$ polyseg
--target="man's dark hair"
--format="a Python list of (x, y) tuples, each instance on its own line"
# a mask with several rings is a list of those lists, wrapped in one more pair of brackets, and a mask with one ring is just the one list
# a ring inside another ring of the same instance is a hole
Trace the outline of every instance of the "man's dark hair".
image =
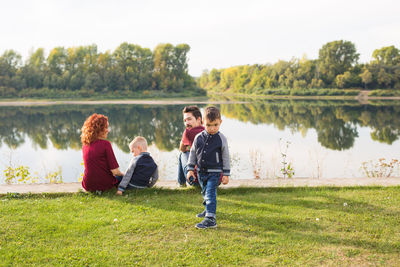
[(196, 121), (199, 117), (202, 119), (202, 115), (200, 109), (196, 106), (186, 106), (185, 108), (184, 106), (183, 113), (193, 113), (191, 114), (195, 117)]
[(217, 107), (213, 106), (210, 106), (205, 109), (205, 117), (206, 117), (208, 121), (215, 121), (217, 119), (221, 119), (221, 115), (219, 109)]

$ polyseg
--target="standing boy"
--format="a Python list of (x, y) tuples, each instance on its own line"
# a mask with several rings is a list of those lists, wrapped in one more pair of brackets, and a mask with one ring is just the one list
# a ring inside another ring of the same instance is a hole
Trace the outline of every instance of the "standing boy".
[(222, 183), (226, 185), (229, 181), (230, 169), (229, 151), (226, 137), (218, 131), (222, 122), (220, 112), (217, 107), (206, 107), (205, 111), (204, 120), (205, 130), (196, 136), (190, 151), (188, 163), (188, 170), (187, 179), (194, 175), (194, 169), (196, 164), (199, 177), (199, 182), (202, 189), (202, 193), (204, 200), (205, 210), (201, 213), (197, 214), (197, 217), (204, 218), (202, 222), (197, 224), (196, 227), (200, 229), (213, 228), (217, 227), (216, 221), (217, 193), (217, 188), (222, 175)]
[(121, 196), (126, 189), (135, 188), (144, 188), (151, 187), (155, 184), (158, 179), (158, 169), (156, 164), (150, 154), (147, 150), (147, 142), (145, 138), (138, 135), (129, 145), (129, 147), (134, 156), (130, 163), (128, 168), (125, 174), (119, 184), (117, 194)]
[(200, 110), (197, 106), (186, 106), (183, 110), (183, 120), (186, 128), (182, 136), (180, 144), (180, 148), (179, 148), (181, 152), (178, 159), (178, 182), (181, 187), (185, 187), (186, 185), (187, 167), (187, 163), (189, 155), (190, 148), (193, 142), (196, 135), (204, 130), (204, 128), (202, 125), (202, 118)]

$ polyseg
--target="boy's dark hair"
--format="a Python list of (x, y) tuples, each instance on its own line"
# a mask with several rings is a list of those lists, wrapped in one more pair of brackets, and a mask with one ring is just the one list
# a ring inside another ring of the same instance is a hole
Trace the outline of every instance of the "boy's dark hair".
[(210, 106), (205, 109), (205, 117), (210, 121), (215, 121), (217, 119), (221, 119), (221, 115), (219, 109), (217, 107), (213, 106)]
[(196, 106), (185, 106), (183, 110), (183, 113), (193, 113), (191, 114), (195, 117), (196, 121), (199, 117), (202, 119), (202, 115), (200, 109)]

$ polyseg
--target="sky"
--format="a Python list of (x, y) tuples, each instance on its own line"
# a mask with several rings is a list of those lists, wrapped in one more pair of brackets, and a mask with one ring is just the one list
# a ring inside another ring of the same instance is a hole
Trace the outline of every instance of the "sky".
[(309, 59), (318, 59), (318, 50), (326, 43), (337, 40), (344, 40), (354, 42), (362, 63), (370, 61), (374, 50), (380, 48), (393, 45), (400, 49), (400, 1), (394, 0), (250, 0), (243, 1), (229, 0), (204, 0), (200, 1), (182, 0), (111, 1), (99, 0), (15, 0), (1, 2), (0, 15), (0, 55), (9, 49), (15, 50), (26, 60), (30, 52), (43, 47), (47, 53), (57, 46), (68, 47), (97, 44), (99, 52), (114, 51), (121, 43), (126, 42), (153, 49), (160, 43), (180, 44), (185, 43), (191, 47), (188, 57), (189, 74), (199, 77), (204, 69), (225, 68), (238, 65), (275, 63), (279, 60), (288, 60), (305, 56)]

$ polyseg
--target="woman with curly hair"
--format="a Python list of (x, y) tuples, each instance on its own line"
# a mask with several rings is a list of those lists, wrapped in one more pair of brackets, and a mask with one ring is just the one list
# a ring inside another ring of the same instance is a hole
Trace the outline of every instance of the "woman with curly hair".
[(112, 188), (119, 183), (115, 176), (123, 176), (123, 173), (121, 173), (110, 142), (106, 140), (109, 131), (108, 128), (108, 117), (101, 114), (94, 113), (86, 119), (81, 130), (82, 131), (81, 136), (82, 148), (84, 164), (85, 169), (82, 184), (83, 188), (87, 191), (104, 191)]

